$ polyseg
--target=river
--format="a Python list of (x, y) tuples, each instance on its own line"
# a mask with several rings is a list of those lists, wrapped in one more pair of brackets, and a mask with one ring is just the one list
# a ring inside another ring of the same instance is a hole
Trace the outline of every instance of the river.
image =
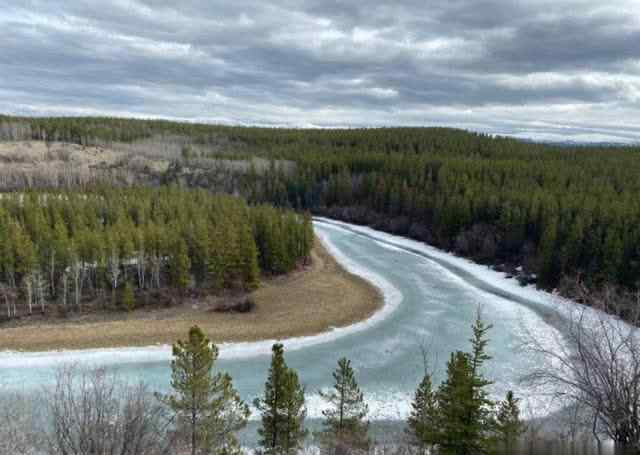
[[(424, 372), (423, 349), (428, 353), (428, 360), (436, 374), (436, 379), (441, 379), (450, 352), (457, 349), (468, 349), (472, 323), (479, 308), (484, 319), (491, 324), (489, 352), (494, 357), (487, 365), (487, 376), (496, 381), (491, 390), (499, 398), (509, 389), (526, 398), (532, 407), (541, 407), (536, 399), (518, 380), (539, 361), (522, 350), (523, 333), (531, 333), (551, 343), (561, 339), (555, 329), (546, 322), (558, 303), (548, 294), (519, 286), (516, 282), (486, 268), (410, 240), (351, 225), (319, 219), (315, 221), (316, 232), (339, 261), (352, 272), (362, 275), (380, 288), (385, 296), (385, 307), (367, 321), (318, 336), (289, 340), (285, 343), (287, 363), (298, 370), (307, 391), (310, 418), (320, 416), (322, 405), (316, 390), (330, 385), (332, 372), (341, 356), (351, 359), (370, 408), (370, 418), (374, 420), (392, 420), (407, 417), (412, 395)], [(55, 369), (65, 361), (108, 366), (119, 370), (120, 374), (131, 380), (143, 380), (158, 390), (167, 390), (169, 382), (169, 348), (159, 347), (49, 353), (0, 353), (0, 387), (4, 390), (33, 391), (53, 382)], [(223, 345), (217, 367), (229, 372), (241, 394), (248, 402), (261, 393), (268, 368), (271, 342)]]

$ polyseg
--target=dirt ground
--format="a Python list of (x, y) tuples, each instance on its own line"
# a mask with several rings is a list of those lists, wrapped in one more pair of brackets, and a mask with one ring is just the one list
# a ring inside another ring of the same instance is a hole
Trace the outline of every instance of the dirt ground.
[(216, 299), (191, 300), (174, 307), (149, 310), (141, 309), (128, 314), (118, 313), (110, 315), (91, 315), (70, 320), (38, 321), (21, 326), (0, 328), (0, 350), (17, 350), (32, 351), (154, 345), (171, 343), (186, 335), (190, 326), (199, 325), (214, 342), (251, 341), (266, 339), (277, 339), (316, 334), (327, 330), (332, 327), (342, 327), (367, 318), (381, 306), (382, 298), (378, 290), (364, 280), (345, 271), (326, 250), (320, 241), (316, 240), (311, 265), (287, 276), (266, 280), (253, 295), (256, 306), (251, 313), (221, 313), (211, 311)]

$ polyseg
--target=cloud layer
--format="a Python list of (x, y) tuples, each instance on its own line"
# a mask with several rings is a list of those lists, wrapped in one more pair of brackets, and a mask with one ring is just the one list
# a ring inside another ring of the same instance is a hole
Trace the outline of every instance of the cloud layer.
[(366, 0), (346, 2), (336, 0), (222, 1), (108, 0), (97, 3), (91, 0), (10, 0), (0, 13), (0, 112), (30, 115), (112, 115), (167, 118), (234, 124), (317, 126), (447, 125), (498, 134), (544, 139), (640, 142), (640, 10), (636, 0), (459, 0), (378, 2)]

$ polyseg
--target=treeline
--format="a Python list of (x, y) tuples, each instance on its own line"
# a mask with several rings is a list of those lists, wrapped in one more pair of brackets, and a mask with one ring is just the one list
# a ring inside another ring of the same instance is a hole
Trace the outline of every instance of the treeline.
[(234, 180), (236, 188), (252, 202), (266, 202), (332, 216), (419, 239), (476, 260), (497, 265), (504, 264), (513, 273), (520, 264), (524, 269), (523, 282), (537, 281), (544, 288), (553, 288), (578, 279), (593, 287), (612, 285), (637, 290), (640, 281), (640, 147), (556, 147), (444, 128), (392, 128), (337, 130), (304, 130), (233, 127), (161, 121), (102, 118), (22, 118), (0, 117), (0, 138), (61, 140), (82, 143), (113, 141), (134, 141), (151, 137), (182, 137), (193, 143), (237, 154), (238, 160), (254, 156), (296, 163), (285, 171), (275, 166), (258, 173), (249, 168), (235, 171), (244, 174)]
[(176, 187), (119, 189), (106, 187), (91, 190), (55, 192), (39, 191), (5, 193), (0, 196), (0, 301), (6, 308), (2, 315), (10, 318), (19, 315), (18, 306), (24, 307), (23, 313), (46, 312), (52, 302), (61, 311), (81, 310), (85, 302), (100, 301), (105, 304), (135, 306), (135, 294), (168, 288), (182, 292), (190, 288), (254, 290), (259, 284), (261, 274), (282, 274), (290, 271), (309, 254), (314, 239), (310, 216), (262, 205), (250, 207), (240, 198), (222, 195), (215, 195), (203, 190), (184, 190)]
[[(246, 181), (249, 199), (300, 208), (412, 237), (485, 263), (509, 264), (512, 270), (521, 265), (545, 288), (560, 286), (565, 278), (579, 278), (596, 287), (611, 284), (636, 289), (640, 284), (640, 181), (640, 150), (630, 148), (578, 149), (556, 148), (450, 130), (397, 130), (326, 132), (326, 143), (307, 140), (294, 145), (275, 145), (271, 155), (297, 162), (297, 173), (273, 173), (253, 188), (251, 178)], [(309, 132), (310, 138), (322, 134)]]

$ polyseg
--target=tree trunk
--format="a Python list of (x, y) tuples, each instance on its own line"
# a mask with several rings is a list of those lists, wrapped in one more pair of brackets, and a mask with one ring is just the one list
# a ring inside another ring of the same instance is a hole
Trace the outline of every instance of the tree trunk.
[(50, 293), (51, 298), (55, 298), (56, 296), (55, 277), (55, 252), (52, 252), (50, 259), (49, 271)]
[(28, 314), (31, 315), (32, 313), (32, 283), (30, 277), (26, 277), (28, 278), (25, 278), (25, 284), (26, 298), (28, 309)]

